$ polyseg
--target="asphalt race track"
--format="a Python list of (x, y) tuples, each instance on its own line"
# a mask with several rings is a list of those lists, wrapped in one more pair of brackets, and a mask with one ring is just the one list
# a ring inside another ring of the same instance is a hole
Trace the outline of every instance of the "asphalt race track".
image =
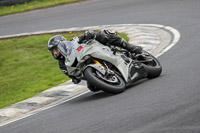
[(56, 7), (47, 9), (0, 17), (0, 35), (9, 35), (19, 33), (75, 27), (110, 24), (134, 23), (137, 24), (159, 24), (171, 26), (179, 30), (181, 37), (180, 41), (171, 49), (159, 58), (163, 66), (163, 73), (159, 78), (143, 81), (128, 89), (123, 93), (116, 95), (112, 95), (104, 93), (88, 93), (72, 100), (47, 110), (4, 126), (0, 127), (0, 133), (200, 133), (200, 127), (200, 71), (199, 67), (200, 63), (200, 2), (199, 0), (88, 0), (90, 1)]

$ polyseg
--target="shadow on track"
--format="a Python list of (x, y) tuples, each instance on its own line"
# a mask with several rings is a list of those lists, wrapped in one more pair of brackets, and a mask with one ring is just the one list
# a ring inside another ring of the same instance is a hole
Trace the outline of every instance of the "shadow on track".
[(107, 93), (100, 91), (98, 92), (93, 93), (95, 92), (89, 92), (89, 93), (82, 96), (78, 98), (73, 100), (73, 103), (83, 103), (87, 102), (94, 101), (107, 98), (115, 95)]
[[(97, 101), (99, 100), (108, 98), (122, 94), (122, 93), (116, 94), (112, 94), (101, 91), (97, 91), (99, 92), (90, 92), (85, 94), (70, 101), (70, 104), (80, 104), (88, 102), (92, 102)], [(141, 80), (140, 80), (136, 82), (132, 85), (128, 87), (127, 87), (123, 93), (125, 93), (127, 92), (128, 94), (128, 90), (133, 89), (138, 90), (136, 89), (141, 89), (140, 87), (136, 87), (138, 86), (149, 81), (153, 81), (155, 79), (143, 79)]]

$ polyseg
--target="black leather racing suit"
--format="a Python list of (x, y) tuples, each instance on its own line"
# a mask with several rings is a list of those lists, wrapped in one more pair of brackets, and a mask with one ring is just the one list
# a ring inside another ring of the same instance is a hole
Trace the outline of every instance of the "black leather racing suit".
[(111, 45), (119, 47), (121, 47), (128, 50), (129, 51), (137, 54), (141, 54), (142, 48), (143, 47), (132, 45), (134, 44), (130, 44), (125, 40), (121, 37), (115, 33), (113, 32), (108, 31), (110, 30), (102, 30), (95, 34), (93, 31), (90, 30), (88, 31), (84, 34), (85, 35), (79, 36), (79, 42), (81, 43), (86, 40), (86, 41), (91, 39), (94, 38), (101, 43), (105, 45)]

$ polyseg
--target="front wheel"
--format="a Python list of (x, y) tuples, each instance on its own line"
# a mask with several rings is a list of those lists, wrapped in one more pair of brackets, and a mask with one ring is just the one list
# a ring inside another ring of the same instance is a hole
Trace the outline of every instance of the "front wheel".
[(123, 79), (119, 76), (116, 74), (104, 77), (106, 76), (103, 75), (97, 70), (91, 67), (87, 67), (84, 72), (84, 75), (87, 81), (94, 86), (95, 86), (99, 89), (109, 93), (116, 94), (123, 92), (125, 89), (125, 83)]

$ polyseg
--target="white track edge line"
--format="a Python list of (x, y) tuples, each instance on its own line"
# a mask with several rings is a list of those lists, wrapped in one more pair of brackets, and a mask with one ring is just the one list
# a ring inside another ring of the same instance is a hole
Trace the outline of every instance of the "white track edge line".
[(169, 45), (161, 52), (157, 55), (155, 56), (158, 57), (162, 55), (169, 50), (176, 44), (177, 44), (177, 43), (180, 39), (181, 36), (179, 31), (177, 29), (167, 26), (165, 26), (164, 29), (166, 29), (171, 32), (172, 32), (172, 33), (174, 36), (173, 40), (170, 45)]

